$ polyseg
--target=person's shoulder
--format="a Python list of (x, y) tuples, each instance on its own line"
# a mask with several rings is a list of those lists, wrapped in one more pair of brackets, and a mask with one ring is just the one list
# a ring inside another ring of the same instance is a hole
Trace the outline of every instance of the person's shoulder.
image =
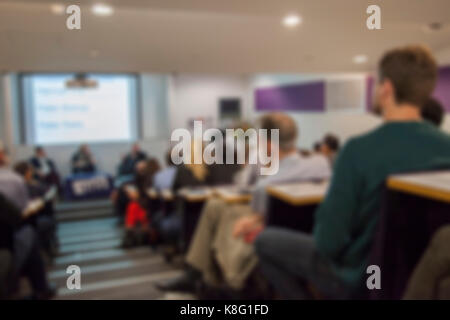
[(450, 134), (447, 132), (429, 123), (424, 123), (422, 127), (422, 132), (427, 135), (431, 138), (435, 139), (437, 141), (441, 142), (441, 143), (450, 145)]
[(25, 183), (25, 181), (23, 177), (17, 173), (12, 170), (6, 170), (5, 169), (4, 174), (9, 183), (24, 185)]

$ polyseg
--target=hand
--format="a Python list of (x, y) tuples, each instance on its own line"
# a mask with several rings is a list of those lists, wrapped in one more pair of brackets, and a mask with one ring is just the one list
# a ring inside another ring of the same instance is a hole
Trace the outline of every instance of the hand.
[(233, 236), (237, 238), (238, 237), (242, 237), (255, 230), (260, 229), (264, 226), (263, 220), (261, 216), (256, 214), (252, 215), (243, 217), (237, 220), (234, 226), (233, 232)]
[(26, 218), (37, 213), (44, 207), (45, 203), (41, 198), (39, 198), (29, 202), (27, 206), (24, 210), (23, 213), (23, 217)]
[(127, 186), (126, 188), (125, 186), (125, 191), (130, 200), (138, 200), (139, 198), (139, 193), (137, 189), (133, 186)]

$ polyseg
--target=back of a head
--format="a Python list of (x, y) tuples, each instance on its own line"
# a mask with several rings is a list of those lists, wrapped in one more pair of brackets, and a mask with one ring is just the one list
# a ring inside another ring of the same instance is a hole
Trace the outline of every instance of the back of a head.
[(335, 152), (339, 151), (340, 146), (340, 142), (338, 137), (332, 134), (326, 134), (323, 140), (323, 144), (325, 144), (331, 151)]
[(168, 150), (170, 151), (167, 151), (166, 155), (165, 160), (167, 166), (174, 166), (174, 163), (172, 159), (171, 152), (172, 154), (172, 149)]
[(297, 126), (295, 122), (289, 115), (281, 113), (272, 113), (263, 116), (260, 120), (260, 129), (267, 129), (268, 136), (268, 140), (271, 140), (271, 129), (279, 129), (279, 144), (280, 150), (286, 152), (295, 149), (297, 140), (298, 134)]
[(321, 142), (318, 142), (314, 143), (313, 147), (313, 151), (316, 152), (320, 152), (321, 146)]
[(397, 104), (407, 103), (419, 107), (423, 106), (434, 90), (437, 78), (437, 64), (429, 49), (423, 46), (406, 46), (408, 47), (396, 48), (386, 53), (381, 60), (379, 66), (379, 77), (381, 82), (387, 79), (391, 81), (395, 90), (395, 97)]
[(24, 161), (19, 161), (14, 167), (14, 171), (20, 175), (23, 176), (25, 176), (27, 173), (31, 168), (31, 167), (28, 162)]
[(159, 171), (161, 167), (160, 166), (159, 161), (155, 158), (149, 158), (151, 159), (147, 160), (146, 165), (148, 174), (153, 176), (155, 173)]
[(205, 161), (201, 161), (201, 163), (195, 163), (195, 158), (202, 159), (203, 159), (203, 142), (200, 140), (192, 140), (191, 143), (191, 150), (190, 161), (184, 164), (185, 167), (192, 172), (193, 176), (198, 180), (200, 181), (204, 181), (205, 180), (207, 175), (208, 175), (208, 171), (204, 162)]
[(445, 112), (443, 107), (440, 102), (433, 98), (429, 98), (425, 104), (422, 108), (421, 113), (423, 119), (428, 121), (435, 125), (436, 127), (440, 127), (443, 121)]

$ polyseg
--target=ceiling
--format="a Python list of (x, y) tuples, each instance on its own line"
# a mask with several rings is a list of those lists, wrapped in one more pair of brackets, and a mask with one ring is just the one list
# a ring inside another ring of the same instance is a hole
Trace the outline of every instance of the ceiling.
[[(102, 1), (115, 7), (113, 16), (101, 17), (93, 15), (89, 9), (95, 0), (59, 0), (64, 4), (79, 4), (81, 8), (81, 30), (67, 30), (66, 25), (67, 15), (56, 15), (51, 12), (50, 5), (58, 0), (0, 0), (0, 71), (61, 71), (221, 73), (296, 72), (347, 72), (373, 70), (382, 52), (395, 46), (413, 43), (426, 43), (437, 53), (450, 47), (450, 0), (444, 0), (313, 0), (112, 0)], [(382, 11), (382, 30), (369, 31), (366, 27), (366, 9), (369, 4), (379, 4)], [(282, 17), (291, 13), (300, 14), (304, 22), (296, 29), (288, 29), (281, 24)], [(444, 23), (444, 28), (437, 32), (425, 32), (423, 26), (434, 22)], [(360, 53), (369, 56), (369, 61), (361, 65), (354, 64), (351, 59)]]

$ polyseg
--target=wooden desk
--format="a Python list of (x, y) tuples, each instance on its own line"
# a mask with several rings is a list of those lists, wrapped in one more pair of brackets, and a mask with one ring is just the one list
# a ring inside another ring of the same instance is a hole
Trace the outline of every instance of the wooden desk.
[(441, 172), (424, 173), (400, 175), (396, 175), (389, 178), (387, 184), (389, 189), (424, 197), (431, 199), (450, 203), (450, 171), (439, 171)]
[(246, 193), (240, 192), (238, 187), (232, 186), (225, 186), (223, 187), (218, 187), (214, 188), (213, 193), (218, 197), (226, 202), (231, 204), (234, 203), (246, 203), (250, 201), (251, 201), (252, 197), (251, 193)]
[(268, 194), (272, 196), (288, 203), (293, 206), (297, 206), (319, 204), (325, 196), (328, 189), (329, 184), (328, 182), (318, 183), (314, 183), (306, 182), (304, 183), (288, 184), (284, 185), (272, 186), (267, 187)]
[(188, 248), (196, 227), (202, 211), (204, 204), (213, 194), (211, 189), (207, 187), (201, 188), (184, 188), (178, 191), (178, 197), (180, 201), (178, 208), (181, 208), (182, 228), (182, 232), (180, 248), (183, 253)]
[(178, 193), (178, 195), (185, 199), (186, 201), (191, 202), (203, 202), (210, 198), (213, 194), (213, 191), (209, 188), (205, 187), (203, 188), (197, 188), (193, 189), (189, 188), (181, 189)]
[(269, 205), (267, 215), (267, 224), (271, 226), (276, 226), (309, 233), (312, 231), (314, 219), (314, 213), (318, 205), (325, 196), (329, 185), (329, 182), (318, 183), (305, 182), (299, 183), (271, 186), (266, 189), (269, 196)]
[(369, 294), (371, 299), (401, 299), (411, 275), (418, 262), (429, 245), (430, 240), (438, 229), (445, 225), (450, 224), (450, 171), (395, 175), (388, 178), (382, 200), (378, 224), (373, 243), (369, 264), (377, 265), (382, 269), (383, 285), (382, 290), (371, 290)]

